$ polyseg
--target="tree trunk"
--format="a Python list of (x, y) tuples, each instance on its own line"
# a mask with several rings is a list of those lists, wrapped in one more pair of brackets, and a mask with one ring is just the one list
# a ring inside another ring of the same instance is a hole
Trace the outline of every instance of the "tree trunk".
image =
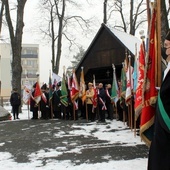
[(12, 87), (18, 88), (18, 90), (21, 94), (21, 78), (22, 70), (21, 61), (22, 37), (24, 24), (23, 21), (23, 17), (25, 4), (27, 0), (18, 1), (17, 9), (17, 13), (16, 30), (14, 35), (14, 31), (12, 23), (9, 9), (9, 5), (8, 0), (1, 0), (4, 2), (6, 14), (6, 18), (8, 25), (10, 37), (12, 50), (12, 65), (11, 63), (12, 71)]
[(1, 34), (2, 23), (3, 15), (4, 7), (4, 3), (2, 2), (0, 14), (0, 36)]
[(60, 61), (62, 48), (62, 39), (63, 25), (63, 21), (65, 13), (65, 0), (62, 0), (63, 4), (62, 5), (62, 13), (60, 16), (58, 12), (59, 23), (58, 36), (57, 47), (56, 62), (54, 70), (55, 73), (58, 74), (59, 70)]
[(50, 13), (51, 21), (50, 20), (51, 24), (51, 34), (52, 38), (51, 36), (52, 42), (51, 48), (52, 52), (52, 62), (51, 60), (52, 66), (52, 71), (54, 71), (55, 59), (55, 41), (56, 41), (54, 29), (54, 24), (53, 9), (53, 5), (51, 5), (51, 9)]

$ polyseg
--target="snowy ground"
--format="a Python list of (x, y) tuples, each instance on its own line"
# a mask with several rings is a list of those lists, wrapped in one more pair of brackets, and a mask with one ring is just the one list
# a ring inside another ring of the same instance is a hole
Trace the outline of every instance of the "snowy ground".
[[(38, 170), (42, 169), (49, 170), (63, 170), (67, 169), (72, 170), (105, 170), (103, 169), (112, 170), (147, 170), (147, 153), (148, 151), (139, 136), (134, 137), (134, 134), (123, 122), (114, 120), (112, 121), (107, 120), (105, 124), (94, 122), (77, 121), (43, 120), (30, 120), (31, 113), (28, 113), (26, 106), (24, 106), (22, 115), (20, 113), (20, 120), (0, 122), (0, 165), (2, 170), (16, 170), (20, 169), (29, 170)], [(11, 106), (6, 106), (6, 110), (11, 110)], [(36, 140), (32, 140), (33, 137)]]

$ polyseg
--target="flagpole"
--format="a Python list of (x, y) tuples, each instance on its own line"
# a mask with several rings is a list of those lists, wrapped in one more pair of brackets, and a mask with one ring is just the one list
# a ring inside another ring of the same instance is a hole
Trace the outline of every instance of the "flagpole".
[(157, 23), (157, 68), (156, 66), (157, 70), (157, 75), (156, 73), (157, 77), (156, 86), (159, 87), (161, 86), (162, 75), (161, 66), (161, 2), (160, 0), (156, 0), (156, 9), (157, 13), (156, 17)]
[[(125, 126), (125, 110), (123, 108), (123, 120)], [(126, 69), (123, 67), (125, 67), (125, 63), (123, 61), (122, 64), (122, 69)], [(122, 82), (121, 85), (122, 86)], [(123, 87), (121, 87), (121, 88), (122, 88)], [(122, 94), (122, 91), (121, 92)]]
[(30, 115), (29, 108), (29, 103), (27, 103), (28, 115), (28, 119), (30, 119)]
[[(115, 68), (114, 64), (112, 64), (113, 72), (113, 83), (115, 79), (116, 80), (115, 76), (115, 72), (116, 68)], [(114, 104), (116, 112), (116, 121), (118, 117), (117, 112), (117, 106), (115, 102), (114, 103)], [(113, 86), (113, 85), (112, 84), (112, 86)]]
[[(136, 138), (136, 124), (135, 111), (134, 112), (134, 135)], [(137, 58), (136, 60), (137, 56), (137, 44), (135, 44), (135, 62), (137, 62)], [(137, 66), (137, 63), (136, 64)], [(136, 92), (136, 89), (135, 90)]]
[(132, 85), (131, 78), (131, 55), (130, 54), (128, 55), (129, 61), (129, 72), (130, 86), (131, 93), (130, 100), (130, 123), (131, 131), (133, 126), (133, 122), (132, 115), (133, 117), (132, 112), (132, 94), (131, 83)]

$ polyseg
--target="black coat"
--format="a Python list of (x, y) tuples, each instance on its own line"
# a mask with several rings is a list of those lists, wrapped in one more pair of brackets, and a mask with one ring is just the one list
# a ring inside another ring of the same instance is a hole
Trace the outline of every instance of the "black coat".
[[(38, 106), (34, 100), (33, 100), (31, 96), (30, 101), (30, 111), (34, 112), (38, 112)], [(33, 90), (32, 95), (34, 98), (35, 91), (34, 92)]]
[(40, 107), (40, 111), (42, 112), (46, 112), (49, 105), (49, 94), (46, 92), (44, 92), (44, 94), (46, 98), (46, 102), (44, 101), (42, 97), (41, 96)]
[(11, 106), (18, 105), (18, 106), (21, 105), (21, 97), (19, 93), (17, 92), (13, 92), (10, 97), (10, 102)]
[[(163, 120), (160, 113), (162, 110), (161, 111), (158, 107), (158, 102), (157, 104), (156, 114), (155, 125), (154, 134), (151, 145), (149, 154), (148, 165), (148, 170), (170, 170), (170, 129), (169, 131)], [(170, 71), (169, 71), (161, 86), (160, 91), (160, 97), (162, 101), (164, 108), (170, 119)]]
[(62, 94), (61, 95), (61, 90), (57, 90), (55, 91), (54, 92), (52, 98), (52, 103), (54, 112), (55, 111), (60, 111), (61, 107), (61, 105), (60, 98)]
[(102, 89), (99, 89), (98, 99), (98, 103), (99, 105), (103, 105), (99, 99), (100, 98), (104, 101), (102, 102), (106, 102), (106, 93), (104, 89), (105, 88), (100, 88)]

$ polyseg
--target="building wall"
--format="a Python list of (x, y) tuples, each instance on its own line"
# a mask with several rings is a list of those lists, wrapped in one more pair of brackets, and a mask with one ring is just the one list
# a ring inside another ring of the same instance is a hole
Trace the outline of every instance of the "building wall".
[(38, 77), (39, 71), (39, 45), (37, 44), (23, 44), (22, 47), (22, 52), (21, 56), (22, 68), (23, 72), (22, 73), (22, 83), (21, 81), (22, 89), (27, 81), (31, 86), (37, 81), (37, 78), (39, 81), (39, 75)]
[[(29, 83), (31, 85), (32, 85), (40, 78), (36, 75), (39, 73), (39, 45), (35, 44), (23, 44), (22, 47), (21, 62), (23, 73), (22, 71), (21, 87), (23, 88), (26, 82), (26, 78)], [(0, 57), (1, 55), (0, 62), (0, 72), (1, 90), (1, 95), (2, 97), (6, 96), (10, 96), (12, 88), (11, 81), (12, 80), (11, 65), (12, 56), (11, 52), (11, 48), (10, 44), (3, 44), (1, 42), (0, 47)]]
[(11, 86), (11, 51), (10, 44), (0, 44), (0, 57), (1, 55), (0, 62), (0, 73), (1, 89), (1, 96), (10, 96), (12, 87)]

